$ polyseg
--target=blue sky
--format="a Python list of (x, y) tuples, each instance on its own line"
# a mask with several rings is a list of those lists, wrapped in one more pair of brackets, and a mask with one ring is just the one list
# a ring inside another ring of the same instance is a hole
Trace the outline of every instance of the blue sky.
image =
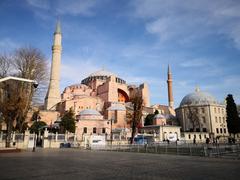
[(31, 45), (42, 50), (50, 63), (51, 57), (51, 49), (53, 34), (57, 17), (61, 19), (63, 38), (63, 45), (61, 81), (61, 88), (79, 82), (89, 74), (103, 67), (108, 70), (113, 72), (129, 83), (138, 84), (145, 81), (150, 85), (151, 103), (167, 104), (167, 91), (166, 76), (168, 62), (171, 66), (173, 77), (173, 88), (176, 108), (179, 104), (182, 98), (187, 94), (194, 91), (195, 87), (199, 86), (201, 90), (207, 91), (216, 97), (217, 101), (223, 101), (228, 93), (233, 93), (236, 102), (240, 103), (240, 11), (240, 1), (234, 0), (186, 0), (182, 1), (177, 0), (71, 0), (0, 0), (0, 17), (1, 21), (0, 36), (0, 53), (7, 52), (19, 47)]

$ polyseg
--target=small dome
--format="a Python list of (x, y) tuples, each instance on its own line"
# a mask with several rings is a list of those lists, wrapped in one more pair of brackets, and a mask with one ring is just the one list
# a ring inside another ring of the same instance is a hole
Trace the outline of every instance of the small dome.
[(166, 117), (164, 115), (160, 114), (156, 114), (154, 117), (154, 119), (165, 119)]
[(94, 115), (95, 116), (101, 116), (101, 115), (98, 111), (91, 109), (86, 109), (82, 111), (79, 113), (79, 115), (84, 116)]
[(114, 110), (119, 111), (125, 111), (126, 109), (126, 108), (123, 104), (117, 103), (116, 104), (112, 104), (109, 108), (106, 109), (109, 111), (116, 111)]
[(189, 105), (204, 105), (213, 104), (217, 104), (217, 102), (215, 98), (210, 94), (206, 92), (202, 92), (198, 89), (195, 89), (197, 90), (193, 93), (191, 93), (185, 96), (182, 100), (180, 104), (180, 106)]

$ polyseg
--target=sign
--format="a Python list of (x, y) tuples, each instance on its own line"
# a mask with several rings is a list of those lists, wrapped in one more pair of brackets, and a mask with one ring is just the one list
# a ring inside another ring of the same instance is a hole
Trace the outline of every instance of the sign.
[(101, 145), (106, 145), (105, 135), (101, 136), (102, 135), (92, 135), (91, 138), (90, 142), (90, 146), (91, 146), (94, 145), (92, 146)]
[(175, 133), (171, 133), (167, 135), (168, 140), (172, 142), (178, 141), (177, 140), (177, 134)]

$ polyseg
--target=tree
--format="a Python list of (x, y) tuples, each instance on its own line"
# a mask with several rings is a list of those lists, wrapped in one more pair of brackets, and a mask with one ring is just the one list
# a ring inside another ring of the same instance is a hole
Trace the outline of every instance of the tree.
[(155, 110), (154, 115), (160, 114), (159, 113), (159, 111), (157, 110)]
[(196, 129), (199, 128), (199, 131), (201, 127), (199, 126), (201, 126), (200, 121), (199, 115), (198, 113), (198, 109), (194, 107), (191, 107), (189, 104), (187, 107), (187, 116), (192, 125), (192, 128), (193, 132), (196, 132)]
[(131, 126), (132, 132), (131, 139), (131, 143), (132, 145), (136, 132), (137, 128), (139, 125), (141, 121), (142, 115), (143, 100), (141, 95), (137, 90), (131, 98), (130, 99), (131, 104), (132, 102), (133, 109), (133, 113)]
[(229, 93), (226, 99), (226, 104), (227, 102), (226, 109), (227, 116), (226, 118), (228, 130), (229, 133), (234, 135), (234, 139), (237, 133), (240, 133), (240, 119), (238, 115), (237, 107), (235, 103), (232, 95), (230, 94)]
[(75, 118), (74, 112), (71, 108), (69, 111), (67, 111), (61, 119), (60, 126), (60, 130), (61, 128), (63, 132), (67, 132), (66, 131), (70, 132), (75, 133), (75, 123), (76, 119)]
[[(33, 98), (37, 93), (36, 89), (32, 85), (31, 83), (26, 83), (26, 82), (10, 80), (0, 84), (0, 92), (1, 90), (0, 98), (0, 109), (5, 122), (7, 126), (7, 130), (6, 147), (10, 146), (11, 133), (13, 129), (13, 124), (16, 124), (15, 129), (22, 132), (26, 124), (25, 120), (29, 109), (31, 105)], [(8, 76), (12, 76), (35, 80), (40, 84), (46, 81), (47, 73), (47, 64), (44, 56), (39, 50), (34, 48), (29, 47), (27, 48), (22, 48), (18, 49), (13, 53), (7, 56), (5, 55), (0, 55), (0, 74), (1, 78)]]
[(157, 110), (155, 110), (154, 114), (148, 114), (145, 119), (144, 124), (144, 126), (151, 125), (153, 125), (153, 122), (155, 115), (159, 114), (159, 111)]
[(153, 121), (155, 114), (148, 114), (145, 119), (144, 126), (151, 125), (153, 125)]
[(36, 133), (40, 132), (39, 131), (39, 130), (43, 131), (43, 127), (47, 125), (45, 122), (41, 121), (34, 121), (34, 122), (30, 128), (30, 131)]

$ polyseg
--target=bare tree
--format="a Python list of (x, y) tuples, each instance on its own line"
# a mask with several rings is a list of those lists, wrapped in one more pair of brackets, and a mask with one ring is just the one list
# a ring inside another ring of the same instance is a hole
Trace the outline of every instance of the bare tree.
[[(10, 137), (12, 130), (14, 121), (16, 124), (15, 128), (20, 131), (22, 131), (24, 126), (26, 117), (32, 102), (33, 97), (36, 92), (35, 88), (29, 83), (17, 81), (13, 81), (11, 80), (1, 84), (2, 89), (1, 94), (2, 97), (0, 103), (0, 108), (3, 117), (7, 125), (7, 136), (6, 147), (10, 147)], [(5, 63), (1, 63), (0, 72), (4, 76), (2, 77), (11, 75), (23, 78), (35, 80), (39, 83), (45, 83), (47, 76), (47, 64), (43, 55), (39, 50), (34, 48), (29, 47), (27, 48), (21, 48), (15, 51), (12, 56), (4, 57), (5, 61), (10, 62), (9, 66)], [(8, 69), (12, 68), (11, 71), (5, 71), (8, 67)]]
[(187, 116), (192, 125), (192, 128), (194, 132), (196, 132), (196, 128), (199, 128), (200, 130), (200, 121), (198, 109), (194, 107), (192, 107), (188, 105), (187, 108)]
[(8, 73), (10, 69), (10, 64), (11, 64), (10, 60), (11, 61), (9, 57), (8, 56), (4, 54), (5, 55), (0, 55), (0, 78), (1, 78), (5, 77)]

